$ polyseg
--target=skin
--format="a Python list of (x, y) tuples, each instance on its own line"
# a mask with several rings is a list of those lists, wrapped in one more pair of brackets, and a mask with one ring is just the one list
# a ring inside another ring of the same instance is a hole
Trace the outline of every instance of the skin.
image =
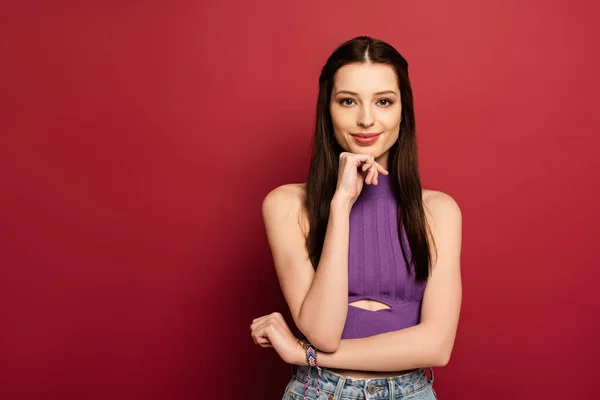
[[(389, 149), (398, 139), (402, 109), (399, 89), (396, 76), (392, 67), (382, 64), (363, 63), (346, 65), (338, 70), (334, 79), (330, 109), (333, 124), (335, 139), (345, 151), (356, 154), (369, 154), (373, 156), (378, 164), (387, 170)], [(367, 146), (361, 145), (352, 137), (351, 133), (375, 133), (382, 132), (376, 142)]]
[[(396, 75), (391, 67), (383, 64), (362, 63), (345, 65), (336, 74), (330, 107), (336, 140), (344, 150), (340, 158), (340, 170), (319, 267), (315, 273), (308, 259), (304, 243), (309, 226), (301, 211), (306, 184), (291, 184), (280, 186), (269, 193), (263, 201), (263, 215), (279, 281), (295, 323), (317, 348), (319, 365), (355, 378), (365, 378), (398, 375), (417, 368), (443, 366), (448, 363), (454, 343), (459, 318), (462, 296), (460, 265), (462, 218), (460, 209), (452, 197), (439, 191), (423, 190), (423, 200), (431, 237), (435, 243), (432, 272), (425, 290), (421, 313), (421, 322), (413, 327), (359, 339), (339, 340), (347, 312), (347, 255), (350, 211), (364, 184), (377, 184), (378, 173), (387, 174), (388, 151), (398, 138), (401, 114), (400, 94)], [(279, 312), (253, 319), (250, 329), (253, 341), (263, 347), (273, 347), (285, 362), (306, 366), (305, 352)], [(382, 132), (376, 142), (367, 146), (357, 144), (351, 133)], [(362, 300), (351, 305), (375, 311), (388, 306), (372, 300)]]

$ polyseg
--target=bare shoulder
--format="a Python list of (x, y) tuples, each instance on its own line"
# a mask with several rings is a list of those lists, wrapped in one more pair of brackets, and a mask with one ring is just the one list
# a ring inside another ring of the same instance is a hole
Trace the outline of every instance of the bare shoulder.
[(440, 219), (448, 220), (460, 220), (462, 215), (460, 208), (455, 199), (448, 194), (437, 190), (425, 190), (422, 191), (423, 204), (424, 203), (426, 213), (436, 221)]
[(277, 212), (282, 210), (293, 211), (293, 209), (299, 210), (304, 200), (305, 192), (305, 184), (294, 183), (292, 184), (285, 184), (273, 189), (267, 194), (263, 200), (262, 207), (263, 213), (270, 213), (273, 211)]
[(305, 195), (305, 183), (292, 183), (279, 186), (269, 192), (262, 201), (262, 213), (266, 224), (272, 221), (280, 222), (282, 221), (289, 221), (294, 217), (304, 229), (303, 206)]
[[(433, 241), (435, 252), (434, 264), (437, 266), (440, 259), (459, 259), (462, 237), (462, 213), (456, 201), (450, 195), (440, 191), (430, 190), (423, 190), (423, 200), (426, 218), (429, 229), (428, 234)], [(447, 264), (446, 262), (441, 264)]]

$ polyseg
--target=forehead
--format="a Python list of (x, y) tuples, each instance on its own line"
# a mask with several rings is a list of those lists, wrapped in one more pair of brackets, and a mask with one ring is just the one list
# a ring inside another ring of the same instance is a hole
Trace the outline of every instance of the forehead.
[(347, 90), (364, 94), (377, 92), (387, 90), (399, 90), (397, 77), (394, 70), (390, 65), (378, 63), (355, 63), (345, 65), (338, 70), (334, 77), (334, 91), (341, 90)]

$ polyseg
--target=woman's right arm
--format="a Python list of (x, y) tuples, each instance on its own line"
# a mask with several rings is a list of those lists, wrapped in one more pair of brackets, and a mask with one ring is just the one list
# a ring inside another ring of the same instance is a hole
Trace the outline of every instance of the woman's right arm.
[(306, 249), (306, 238), (299, 218), (302, 209), (303, 191), (298, 186), (284, 185), (270, 192), (263, 201), (262, 210), (267, 235), (281, 289), (288, 305), (296, 325), (311, 343), (320, 350), (333, 353), (338, 348), (347, 315), (348, 305), (348, 275), (349, 217), (352, 203), (338, 196), (332, 200), (326, 233), (320, 260), (315, 273)]
[(330, 205), (330, 212), (320, 260), (315, 273), (306, 248), (306, 236), (302, 228), (305, 221), (300, 220), (304, 194), (303, 190), (297, 185), (284, 185), (272, 191), (265, 197), (262, 207), (263, 217), (269, 242), (281, 288), (296, 325), (311, 343), (323, 352), (335, 352), (339, 346), (348, 311), (348, 263), (350, 211), (364, 184), (377, 184), (378, 173), (389, 174), (368, 154), (355, 154), (344, 152), (340, 154), (336, 190)]

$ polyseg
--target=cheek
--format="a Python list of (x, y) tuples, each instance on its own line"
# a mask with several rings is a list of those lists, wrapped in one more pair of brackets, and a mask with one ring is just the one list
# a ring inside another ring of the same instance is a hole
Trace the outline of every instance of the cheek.
[[(348, 129), (350, 124), (352, 123), (352, 116), (350, 112), (337, 109), (332, 109), (331, 112), (332, 121), (333, 125), (336, 130), (344, 131)], [(338, 132), (341, 134), (344, 132)]]
[(399, 121), (391, 121), (387, 122), (387, 121), (382, 123), (383, 128), (389, 133), (398, 132), (400, 127), (399, 125)]
[(340, 145), (346, 150), (348, 138), (347, 137), (347, 133), (353, 129), (355, 122), (352, 117), (352, 113), (345, 110), (342, 111), (338, 110), (336, 111), (331, 111), (332, 123), (335, 137)]
[(383, 128), (387, 133), (388, 138), (386, 141), (386, 145), (392, 144), (398, 140), (399, 133), (400, 127), (400, 118), (397, 114), (391, 115), (389, 114), (381, 118), (380, 122)]
[(398, 133), (400, 126), (401, 117), (400, 111), (396, 112), (386, 113), (380, 116), (380, 122), (384, 129), (390, 133)]

